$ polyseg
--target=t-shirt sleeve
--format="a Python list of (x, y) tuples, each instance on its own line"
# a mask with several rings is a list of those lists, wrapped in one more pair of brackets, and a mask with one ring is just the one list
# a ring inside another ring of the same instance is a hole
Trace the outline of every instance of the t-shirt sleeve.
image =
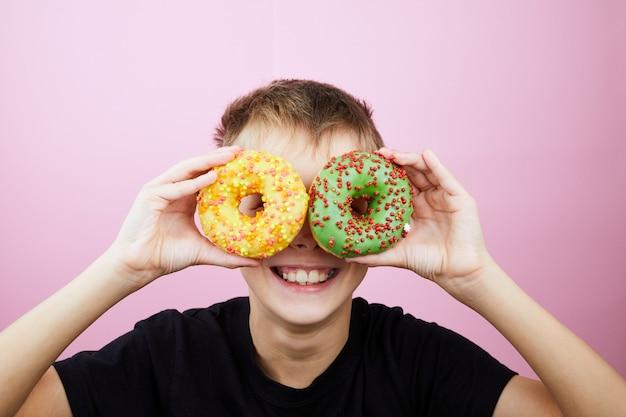
[(161, 340), (166, 341), (171, 334), (171, 322), (177, 310), (165, 310), (141, 321), (137, 322), (132, 330), (120, 336), (97, 351), (82, 351), (68, 358), (53, 363), (63, 385), (74, 417), (93, 417), (130, 415), (135, 416), (153, 416), (159, 414), (159, 392), (165, 369), (159, 371), (155, 369), (155, 350), (164, 349), (155, 344), (154, 334), (162, 334)]
[(501, 393), (508, 382), (517, 373), (500, 362), (478, 345), (461, 335), (434, 322), (428, 324), (430, 328), (429, 335), (424, 342), (425, 351), (419, 359), (418, 367), (421, 371), (415, 375), (415, 388), (420, 398), (419, 404), (423, 407), (419, 412), (419, 416), (450, 416), (491, 417)]

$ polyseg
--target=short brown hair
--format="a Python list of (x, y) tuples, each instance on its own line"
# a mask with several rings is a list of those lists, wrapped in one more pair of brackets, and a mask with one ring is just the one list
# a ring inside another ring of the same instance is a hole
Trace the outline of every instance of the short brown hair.
[(318, 143), (323, 134), (332, 132), (336, 129), (346, 129), (356, 133), (360, 145), (371, 151), (379, 149), (384, 143), (372, 119), (372, 108), (363, 100), (359, 100), (352, 95), (332, 85), (311, 80), (295, 79), (277, 79), (266, 85), (236, 99), (228, 105), (214, 134), (214, 139), (218, 146), (230, 146), (246, 126), (253, 123), (290, 128), (304, 128), (312, 137), (314, 142)]

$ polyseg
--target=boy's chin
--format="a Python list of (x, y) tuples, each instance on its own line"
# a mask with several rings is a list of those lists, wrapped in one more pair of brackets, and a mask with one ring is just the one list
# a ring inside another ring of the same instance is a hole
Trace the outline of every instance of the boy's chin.
[(292, 326), (304, 326), (317, 325), (326, 321), (327, 321), (334, 311), (326, 306), (306, 305), (301, 304), (289, 310), (286, 305), (274, 306), (275, 313), (286, 323)]
[[(327, 280), (323, 286), (310, 286), (286, 281), (281, 276), (286, 271), (290, 271), (289, 268), (276, 270), (271, 267), (264, 266), (255, 268), (245, 268), (242, 272), (248, 284), (251, 296), (255, 297), (269, 314), (289, 325), (295, 326), (318, 325), (330, 320), (347, 301), (351, 302), (352, 286), (347, 281), (355, 281), (354, 274), (347, 265), (337, 265), (339, 271), (329, 271)], [(355, 287), (359, 283), (353, 282)]]
[(326, 290), (318, 291), (314, 291), (310, 293), (297, 291), (292, 293), (293, 289), (282, 287), (275, 282), (267, 288), (268, 292), (264, 292), (265, 298), (264, 303), (277, 316), (285, 322), (295, 326), (313, 325), (323, 323), (329, 320), (333, 315), (347, 300), (351, 300), (351, 294), (345, 286), (332, 284), (341, 284), (340, 279), (349, 279), (349, 277), (340, 274), (332, 279), (338, 282), (329, 282), (329, 286)]

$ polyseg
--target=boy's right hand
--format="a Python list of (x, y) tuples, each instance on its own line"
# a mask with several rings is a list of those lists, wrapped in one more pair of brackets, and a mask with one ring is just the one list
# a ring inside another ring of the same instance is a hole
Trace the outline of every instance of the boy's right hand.
[(194, 222), (198, 191), (216, 181), (216, 173), (210, 168), (227, 163), (240, 151), (240, 147), (232, 146), (220, 148), (207, 154), (187, 159), (176, 164), (144, 185), (138, 194), (115, 240), (108, 251), (133, 281), (131, 284), (138, 289), (159, 277), (185, 268), (192, 265), (216, 265), (231, 268), (246, 266), (259, 266), (259, 261), (230, 254), (219, 249), (200, 233)]

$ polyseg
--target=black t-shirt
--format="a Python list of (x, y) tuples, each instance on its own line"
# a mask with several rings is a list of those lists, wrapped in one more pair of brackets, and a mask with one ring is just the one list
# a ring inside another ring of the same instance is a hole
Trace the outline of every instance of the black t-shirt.
[(208, 307), (187, 310), (182, 313), (173, 309), (165, 310), (138, 322), (131, 331), (114, 340), (98, 351), (84, 351), (53, 364), (63, 383), (74, 417), (99, 416), (212, 416), (325, 416), (490, 416), (505, 385), (516, 373), (498, 361), (477, 345), (460, 335), (433, 322), (427, 322), (403, 312), (402, 308), (370, 303), (361, 297), (353, 298), (348, 340), (334, 361), (306, 388), (289, 387), (267, 377), (256, 362), (254, 347), (249, 329), (249, 297), (237, 297)]

